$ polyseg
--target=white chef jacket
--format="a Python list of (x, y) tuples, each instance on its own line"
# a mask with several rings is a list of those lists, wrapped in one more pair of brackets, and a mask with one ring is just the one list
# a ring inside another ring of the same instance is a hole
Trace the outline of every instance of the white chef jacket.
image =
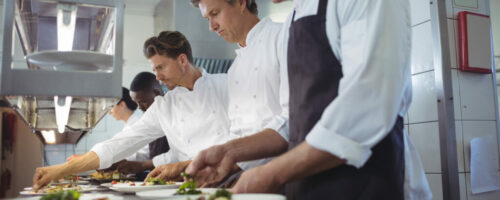
[(184, 161), (192, 159), (196, 156), (198, 152), (214, 145), (226, 142), (229, 138), (229, 121), (227, 117), (227, 78), (225, 74), (209, 74), (202, 70), (202, 76), (196, 80), (193, 90), (191, 91), (184, 87), (178, 86), (163, 96), (157, 96), (152, 104), (139, 121), (129, 127), (124, 129), (122, 133), (104, 142), (95, 145), (91, 150), (97, 154), (100, 160), (100, 168), (107, 168), (113, 163), (118, 161), (128, 156), (150, 142), (162, 136), (166, 136), (171, 149), (166, 153), (161, 155), (159, 159), (154, 158), (152, 162), (159, 161), (167, 163)]
[[(326, 22), (326, 30), (329, 43), (336, 57), (342, 66), (343, 77), (340, 81), (338, 95), (325, 109), (321, 118), (306, 137), (306, 142), (315, 148), (328, 152), (341, 158), (347, 160), (347, 164), (359, 168), (363, 166), (371, 155), (371, 148), (387, 136), (394, 125), (397, 115), (401, 116), (405, 115), (411, 102), (411, 80), (410, 63), (411, 40), (410, 13), (408, 0), (330, 0), (327, 5)], [(405, 147), (405, 199), (431, 199), (432, 195), (429, 188), (418, 153), (405, 133), (404, 139)], [(296, 14), (294, 20), (317, 14), (319, 0), (294, 0)], [(289, 30), (293, 14), (290, 14), (285, 24), (284, 30)], [(287, 49), (288, 31), (284, 31), (284, 53)], [(286, 63), (286, 52), (281, 59)], [(284, 139), (288, 140), (288, 136), (284, 134)]]
[[(230, 133), (232, 138), (238, 138), (248, 136), (261, 131), (267, 127), (276, 131), (280, 134), (288, 134), (288, 104), (280, 105), (280, 88), (284, 87), (288, 88), (288, 82), (281, 82), (280, 78), (281, 74), (278, 54), (282, 54), (282, 45), (281, 34), (282, 24), (276, 23), (267, 18), (259, 21), (249, 32), (246, 39), (246, 47), (241, 47), (235, 51), (237, 55), (228, 73), (229, 106), (228, 111), (229, 118), (231, 122)], [(238, 163), (239, 167), (245, 170), (268, 161), (269, 159)]]
[[(137, 152), (126, 158), (126, 160), (131, 161), (143, 161), (150, 160), (149, 155), (149, 145), (147, 145), (145, 146), (137, 151)], [(125, 124), (124, 128), (126, 128), (131, 126), (141, 118), (143, 113), (142, 111), (137, 109), (129, 118)]]

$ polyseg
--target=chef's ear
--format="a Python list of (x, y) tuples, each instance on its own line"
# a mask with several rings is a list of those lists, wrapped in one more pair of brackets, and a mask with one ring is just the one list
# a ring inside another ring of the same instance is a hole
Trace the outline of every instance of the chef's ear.
[(240, 9), (241, 14), (242, 13), (245, 13), (247, 8), (247, 0), (239, 0), (239, 4), (238, 5)]
[(117, 104), (122, 108), (127, 107), (126, 103), (124, 102), (126, 101), (121, 101)]
[(182, 53), (178, 56), (178, 60), (179, 64), (183, 65), (181, 66), (185, 66), (189, 63), (188, 62), (186, 54)]

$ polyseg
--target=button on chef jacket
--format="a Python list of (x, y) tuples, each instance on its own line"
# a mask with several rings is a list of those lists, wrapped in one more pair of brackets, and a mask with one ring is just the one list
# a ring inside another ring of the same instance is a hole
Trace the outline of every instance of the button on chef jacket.
[[(326, 22), (326, 31), (329, 43), (337, 59), (342, 65), (343, 77), (340, 81), (337, 98), (330, 103), (324, 111), (321, 118), (306, 137), (306, 142), (313, 147), (330, 153), (346, 160), (347, 164), (358, 168), (362, 167), (371, 155), (371, 148), (384, 138), (394, 125), (396, 116), (405, 116), (412, 100), (410, 64), (411, 37), (399, 37), (405, 35), (410, 36), (410, 33), (393, 33), (383, 32), (385, 26), (392, 26), (391, 20), (405, 20), (408, 26), (399, 31), (410, 31), (410, 10), (405, 10), (406, 16), (392, 19), (379, 19), (377, 14), (381, 12), (401, 12), (395, 8), (386, 9), (392, 1), (388, 0), (330, 0), (327, 5)], [(417, 151), (408, 137), (404, 133), (405, 151), (405, 199), (431, 199), (432, 195)], [(294, 0), (295, 8), (295, 21), (307, 16), (317, 15), (319, 0)], [(284, 52), (282, 61), (286, 63), (286, 53), (288, 42), (288, 32), (292, 18), (291, 13), (284, 24), (283, 39)], [(280, 134), (288, 141), (289, 135)], [(399, 9), (410, 8), (406, 6)], [(409, 4), (406, 0), (403, 4)]]
[(163, 164), (184, 161), (192, 159), (196, 156), (198, 152), (211, 146), (226, 142), (229, 138), (229, 121), (227, 117), (227, 78), (225, 74), (209, 74), (202, 70), (202, 76), (196, 80), (193, 90), (189, 91), (187, 88), (178, 86), (163, 96), (157, 96), (151, 106), (144, 114), (140, 120), (131, 126), (126, 128), (118, 135), (104, 142), (95, 145), (91, 150), (97, 154), (100, 160), (100, 168), (107, 168), (112, 164), (130, 155), (157, 138), (166, 136), (170, 147), (169, 151), (154, 158), (153, 163), (157, 166)]
[[(150, 160), (149, 155), (149, 145), (146, 145), (137, 151), (137, 152), (126, 158), (126, 160), (131, 161), (143, 161)], [(131, 126), (141, 118), (143, 113), (142, 111), (137, 109), (134, 112), (129, 118), (125, 124), (124, 128), (130, 127)]]
[[(228, 71), (229, 109), (228, 113), (231, 124), (230, 130), (232, 138), (238, 138), (251, 135), (261, 131), (267, 127), (276, 131), (280, 134), (288, 134), (288, 126), (286, 125), (288, 120), (288, 95), (282, 102), (280, 97), (284, 96), (283, 92), (288, 93), (288, 82), (282, 82), (281, 79), (280, 63), (278, 54), (282, 54), (282, 46), (281, 34), (282, 24), (273, 22), (269, 18), (264, 18), (257, 23), (249, 32), (246, 39), (246, 47), (240, 47), (236, 51), (237, 55), (232, 65)], [(263, 164), (270, 159), (238, 163), (239, 167), (245, 170), (258, 165)]]

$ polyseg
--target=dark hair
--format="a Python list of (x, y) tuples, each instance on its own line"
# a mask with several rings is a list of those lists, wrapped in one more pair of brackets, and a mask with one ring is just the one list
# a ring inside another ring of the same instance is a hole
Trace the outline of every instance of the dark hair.
[[(247, 4), (246, 6), (249, 11), (254, 14), (258, 14), (257, 4), (256, 4), (255, 0), (246, 0)], [(196, 7), (200, 6), (199, 5), (200, 0), (190, 0), (192, 5)], [(236, 0), (223, 0), (225, 1), (231, 5), (234, 5), (235, 1)]]
[(189, 42), (183, 34), (177, 31), (163, 31), (159, 35), (150, 38), (144, 43), (143, 52), (146, 58), (150, 58), (157, 54), (159, 55), (166, 56), (170, 58), (176, 59), (179, 55), (184, 54), (186, 55), (189, 62), (193, 64), (193, 59), (191, 47)]
[(134, 92), (143, 91), (147, 91), (151, 90), (156, 89), (161, 91), (162, 89), (160, 83), (156, 80), (156, 76), (152, 73), (148, 72), (141, 72), (135, 76), (130, 86), (130, 90)]
[(126, 103), (127, 108), (133, 111), (135, 111), (137, 109), (138, 105), (134, 102), (130, 96), (128, 88), (122, 87), (122, 97), (118, 103), (116, 104), (118, 104), (123, 101), (124, 102)]

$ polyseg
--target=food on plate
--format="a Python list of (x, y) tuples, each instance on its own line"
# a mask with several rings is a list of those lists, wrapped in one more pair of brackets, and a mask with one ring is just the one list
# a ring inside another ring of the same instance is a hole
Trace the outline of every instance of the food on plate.
[(170, 185), (176, 183), (172, 181), (165, 181), (161, 179), (152, 177), (146, 179), (143, 185)]
[(185, 182), (180, 186), (175, 194), (178, 195), (188, 195), (199, 194), (203, 193), (201, 191), (196, 189), (196, 184), (192, 176), (188, 174), (184, 173), (182, 173), (180, 174), (188, 180)]
[(117, 171), (109, 172), (99, 172), (97, 171), (89, 175), (94, 179), (99, 180), (109, 180), (111, 179), (116, 180), (125, 179), (126, 177), (121, 173)]
[(55, 191), (48, 193), (48, 194), (41, 197), (40, 200), (78, 200), (81, 194), (78, 191), (74, 190), (57, 190), (59, 191)]

